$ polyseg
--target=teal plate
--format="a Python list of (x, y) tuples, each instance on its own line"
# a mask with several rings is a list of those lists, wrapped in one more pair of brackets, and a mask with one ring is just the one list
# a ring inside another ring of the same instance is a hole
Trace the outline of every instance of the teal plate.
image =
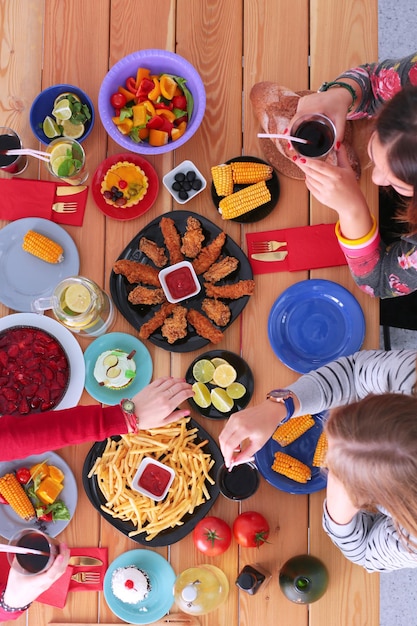
[[(153, 367), (151, 356), (147, 348), (140, 340), (133, 336), (125, 333), (115, 332), (106, 334), (94, 340), (87, 348), (84, 353), (84, 357), (86, 369), (85, 382), (85, 387), (87, 391), (93, 398), (102, 403), (108, 405), (116, 405), (123, 399), (127, 397), (131, 398), (145, 387), (150, 381), (152, 377)], [(101, 353), (114, 349), (120, 349), (129, 353), (133, 350), (135, 350), (134, 360), (136, 364), (136, 376), (129, 385), (121, 389), (110, 389), (100, 385), (94, 377), (94, 369), (97, 359)]]

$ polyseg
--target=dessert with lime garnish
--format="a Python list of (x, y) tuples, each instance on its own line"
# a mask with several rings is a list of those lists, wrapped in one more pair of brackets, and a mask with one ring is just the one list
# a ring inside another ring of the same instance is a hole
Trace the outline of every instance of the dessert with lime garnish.
[(121, 389), (127, 387), (134, 379), (136, 375), (136, 365), (134, 358), (135, 351), (128, 353), (120, 349), (108, 350), (100, 354), (97, 359), (95, 364), (93, 373), (94, 377), (99, 384), (110, 389)]

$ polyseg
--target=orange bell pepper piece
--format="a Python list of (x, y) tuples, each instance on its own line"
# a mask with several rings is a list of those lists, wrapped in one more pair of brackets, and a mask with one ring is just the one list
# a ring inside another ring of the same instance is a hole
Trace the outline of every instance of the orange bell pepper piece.
[(158, 77), (154, 76), (151, 77), (153, 81), (155, 86), (153, 90), (148, 93), (148, 97), (151, 101), (155, 102), (161, 94), (161, 91)]
[(130, 102), (130, 101), (134, 100), (134, 94), (122, 86), (119, 86), (118, 88), (118, 92), (122, 94), (126, 97), (126, 102)]
[(170, 101), (174, 97), (177, 86), (176, 81), (169, 76), (164, 73), (160, 78), (160, 87), (162, 96)]
[(132, 107), (133, 117), (133, 126), (137, 127), (139, 126), (143, 126), (146, 124), (147, 118), (147, 109), (143, 102), (139, 104), (137, 104)]
[(175, 114), (171, 111), (167, 109), (156, 109), (155, 112), (158, 115), (168, 120), (173, 123), (174, 122), (176, 118)]
[(187, 125), (187, 122), (183, 121), (177, 126), (179, 127), (174, 127), (171, 132), (171, 139), (174, 141), (178, 139), (185, 133)]
[(144, 100), (141, 104), (143, 104), (146, 108), (150, 117), (153, 117), (155, 114), (155, 109), (152, 103), (148, 100)]
[(167, 144), (169, 139), (169, 136), (167, 132), (156, 129), (150, 129), (149, 134), (149, 144), (152, 146), (157, 147), (162, 146)]
[(146, 68), (139, 67), (137, 71), (135, 84), (137, 90), (139, 87), (140, 83), (143, 78), (149, 78), (150, 76), (150, 70)]
[(112, 120), (116, 126), (117, 126), (119, 131), (123, 134), (128, 135), (133, 126), (133, 120), (130, 118), (126, 118), (122, 120), (118, 117), (112, 117)]
[(140, 128), (138, 132), (138, 135), (141, 140), (147, 140), (149, 137), (149, 129), (145, 127), (146, 128)]

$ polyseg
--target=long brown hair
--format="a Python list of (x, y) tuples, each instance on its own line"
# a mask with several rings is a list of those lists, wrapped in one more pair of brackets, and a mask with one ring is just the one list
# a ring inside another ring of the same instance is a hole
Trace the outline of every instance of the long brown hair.
[(410, 235), (417, 232), (417, 86), (406, 86), (381, 108), (379, 113), (375, 120), (375, 127), (380, 143), (387, 148), (387, 157), (390, 168), (395, 177), (413, 187), (414, 192), (412, 197), (406, 199), (404, 211), (398, 216), (402, 221), (408, 222)]
[(417, 397), (398, 394), (383, 394), (369, 396), (358, 402), (332, 410), (324, 429), (332, 441), (325, 460), (330, 471), (341, 481), (353, 503), (359, 509), (374, 511), (380, 506), (389, 513), (402, 540), (410, 547), (417, 549)]

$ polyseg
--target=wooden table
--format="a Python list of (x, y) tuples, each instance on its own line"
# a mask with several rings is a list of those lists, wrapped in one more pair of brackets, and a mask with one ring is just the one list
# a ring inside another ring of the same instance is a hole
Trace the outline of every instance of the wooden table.
[[(184, 159), (192, 159), (208, 180), (211, 166), (243, 153), (262, 156), (256, 136), (258, 129), (249, 101), (250, 86), (261, 80), (273, 80), (297, 90), (317, 87), (347, 67), (377, 58), (377, 0), (291, 0), (159, 0), (153, 3), (142, 0), (15, 0), (0, 2), (2, 48), (0, 82), (1, 94), (0, 123), (18, 130), (26, 147), (38, 147), (29, 127), (30, 104), (43, 87), (62, 82), (71, 83), (85, 89), (97, 106), (98, 89), (108, 69), (123, 56), (141, 48), (160, 48), (178, 52), (197, 67), (207, 90), (207, 108), (204, 122), (192, 140), (174, 152), (150, 159), (161, 179), (164, 173)], [(231, 523), (239, 510), (255, 509), (265, 514), (271, 524), (271, 541), (260, 550), (238, 549), (235, 543), (223, 556), (210, 560), (227, 572), (232, 588), (227, 602), (217, 611), (200, 619), (203, 625), (236, 626), (287, 624), (294, 626), (377, 626), (379, 622), (379, 579), (344, 559), (320, 528), (323, 492), (309, 496), (294, 496), (275, 490), (264, 481), (255, 497), (239, 505), (219, 498), (211, 511)], [(229, 328), (220, 347), (243, 354), (256, 376), (253, 403), (261, 401), (268, 389), (289, 384), (298, 376), (279, 362), (267, 341), (267, 317), (273, 302), (285, 288), (308, 277), (307, 272), (256, 276), (256, 291), (240, 319)], [(68, 227), (80, 253), (81, 261), (80, 273), (107, 287), (111, 266), (130, 239), (148, 222), (162, 213), (180, 208), (162, 186), (156, 204), (145, 216), (126, 223), (105, 218), (89, 196), (83, 228)], [(281, 198), (275, 211), (260, 223), (244, 227), (235, 223), (223, 224), (213, 207), (208, 189), (185, 207), (209, 217), (245, 248), (244, 232), (335, 221), (334, 213), (310, 200), (303, 183), (280, 176)], [(139, 546), (112, 528), (93, 509), (82, 489), (81, 468), (90, 443), (59, 451), (75, 472), (79, 489), (79, 502), (74, 518), (62, 536), (70, 546), (108, 546), (110, 561), (123, 552)], [(288, 557), (308, 551), (324, 560), (330, 572), (330, 585), (324, 598), (308, 607), (289, 603), (278, 588), (277, 571)], [(101, 593), (71, 593), (64, 611), (37, 604), (15, 623), (37, 625), (55, 621), (98, 623), (119, 621), (107, 607)], [(378, 304), (358, 291), (345, 267), (311, 272), (310, 276), (332, 279), (350, 289), (362, 305), (367, 321), (365, 349), (378, 346)], [(239, 595), (233, 581), (244, 564), (258, 561), (273, 573), (273, 579), (265, 591), (255, 596)], [(96, 124), (85, 145), (90, 176), (107, 155), (123, 151), (106, 136), (97, 114)], [(153, 359), (155, 375), (183, 375), (196, 353), (172, 354), (148, 344)], [(190, 536), (169, 548), (157, 550), (168, 558), (177, 573), (206, 559), (194, 550)], [(48, 177), (43, 166), (32, 160), (24, 178)], [(376, 205), (368, 169), (360, 182), (372, 206)], [(216, 438), (223, 424), (197, 417)], [(118, 314), (115, 330), (136, 334), (130, 325)], [(86, 392), (80, 401), (85, 404), (92, 401)], [(13, 312), (1, 306), (1, 316)]]

